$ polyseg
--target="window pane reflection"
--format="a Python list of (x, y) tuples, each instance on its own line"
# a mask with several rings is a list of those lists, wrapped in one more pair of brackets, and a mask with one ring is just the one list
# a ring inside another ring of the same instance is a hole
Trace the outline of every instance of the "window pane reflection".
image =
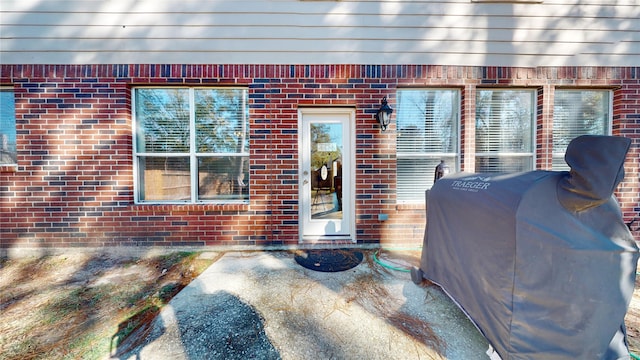
[(139, 178), (144, 185), (144, 189), (140, 195), (140, 200), (153, 201), (189, 201), (191, 189), (190, 182), (190, 162), (188, 157), (141, 157), (139, 161)]

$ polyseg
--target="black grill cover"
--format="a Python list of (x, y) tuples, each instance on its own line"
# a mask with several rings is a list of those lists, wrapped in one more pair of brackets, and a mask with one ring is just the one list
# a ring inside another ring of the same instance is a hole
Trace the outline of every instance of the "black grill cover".
[(428, 193), (427, 224), (420, 269), (426, 278), (441, 286), (474, 322), (502, 359), (608, 359), (629, 358), (624, 320), (633, 292), (639, 249), (623, 220), (619, 206), (612, 193), (624, 176), (623, 162), (630, 145), (629, 139), (605, 136), (584, 136), (575, 139), (568, 147), (565, 159), (571, 167), (571, 172), (537, 171), (506, 175), (460, 173), (439, 179)]

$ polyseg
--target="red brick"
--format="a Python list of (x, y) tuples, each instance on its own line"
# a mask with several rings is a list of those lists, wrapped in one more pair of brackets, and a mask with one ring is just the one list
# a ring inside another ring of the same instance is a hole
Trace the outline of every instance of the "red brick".
[[(359, 243), (421, 243), (424, 226), (424, 205), (395, 205), (395, 193), (380, 191), (375, 185), (387, 185), (390, 190), (395, 189), (395, 122), (385, 134), (379, 131), (370, 112), (378, 107), (382, 96), (387, 96), (394, 108), (396, 88), (404, 86), (442, 86), (461, 89), (461, 166), (464, 170), (474, 147), (475, 87), (485, 80), (497, 80), (503, 86), (538, 87), (538, 105), (542, 110), (536, 120), (537, 168), (545, 169), (550, 165), (552, 106), (550, 100), (555, 86), (614, 87), (614, 133), (635, 139), (625, 167), (628, 175), (617, 192), (626, 221), (639, 217), (640, 129), (640, 68), (574, 67), (543, 68), (473, 67), (426, 65), (377, 66), (351, 65), (189, 65), (183, 68), (182, 64), (170, 64), (168, 77), (160, 77), (162, 65), (126, 65), (129, 78), (110, 77), (121, 65), (1, 65), (0, 70), (2, 84), (15, 83), (19, 159), (17, 169), (0, 166), (0, 188), (9, 190), (12, 196), (3, 196), (0, 210), (1, 246), (85, 246), (99, 244), (132, 244), (149, 241), (160, 244), (201, 241), (209, 245), (244, 244), (297, 243), (299, 228), (284, 222), (296, 221), (297, 206), (286, 203), (297, 199), (298, 187), (276, 182), (297, 179), (296, 175), (282, 173), (298, 168), (298, 134), (282, 134), (297, 127), (298, 106), (348, 106), (356, 109), (355, 132), (360, 135), (371, 135), (369, 139), (356, 139), (356, 164), (371, 164), (378, 173), (356, 170), (356, 193), (373, 195), (368, 199), (358, 199), (356, 211)], [(263, 78), (278, 79), (277, 83), (266, 83), (266, 89), (280, 89), (279, 93), (265, 93), (265, 108), (251, 108), (252, 136), (256, 129), (272, 129), (263, 139), (252, 140), (250, 165), (266, 167), (252, 171), (250, 181), (251, 205), (133, 205), (133, 187), (130, 86), (143, 84), (174, 85), (173, 79), (183, 84), (246, 85)], [(64, 177), (63, 184), (52, 186), (44, 177)], [(60, 232), (51, 233), (33, 224), (62, 227)], [(335, 95), (339, 97), (298, 98), (288, 95)], [(391, 219), (380, 224), (376, 215), (387, 212)], [(59, 99), (61, 103), (31, 103), (40, 99)], [(74, 238), (73, 228), (81, 228), (86, 237)], [(28, 92), (32, 85), (44, 89), (43, 93)], [(379, 154), (392, 155), (388, 160), (373, 158)], [(256, 215), (255, 211), (270, 211), (272, 216)], [(76, 89), (80, 92), (56, 93), (61, 89)], [(292, 159), (275, 159), (276, 155), (292, 155)], [(53, 214), (45, 210), (53, 207), (62, 210)], [(73, 108), (78, 104), (91, 106), (83, 109)], [(354, 86), (339, 88), (340, 83)]]

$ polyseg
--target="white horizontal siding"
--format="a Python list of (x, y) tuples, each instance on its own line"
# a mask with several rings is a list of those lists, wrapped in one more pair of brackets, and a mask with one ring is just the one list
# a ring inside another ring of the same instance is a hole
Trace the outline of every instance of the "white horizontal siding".
[(482, 3), (467, 1), (306, 1), (286, 0), (258, 1), (84, 0), (80, 1), (28, 0), (12, 1), (0, 0), (0, 62), (5, 63), (336, 63), (395, 64), (418, 63), (435, 64), (529, 66), (582, 65), (640, 66), (640, 0), (604, 1), (555, 0), (537, 4)]

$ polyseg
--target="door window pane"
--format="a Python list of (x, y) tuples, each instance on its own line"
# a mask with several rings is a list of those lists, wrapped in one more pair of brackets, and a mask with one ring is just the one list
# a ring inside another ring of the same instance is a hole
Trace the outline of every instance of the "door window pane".
[(310, 162), (311, 168), (307, 170), (311, 177), (311, 194), (312, 198), (310, 211), (312, 219), (342, 219), (342, 173), (343, 131), (341, 123), (332, 123), (321, 122), (310, 124)]

